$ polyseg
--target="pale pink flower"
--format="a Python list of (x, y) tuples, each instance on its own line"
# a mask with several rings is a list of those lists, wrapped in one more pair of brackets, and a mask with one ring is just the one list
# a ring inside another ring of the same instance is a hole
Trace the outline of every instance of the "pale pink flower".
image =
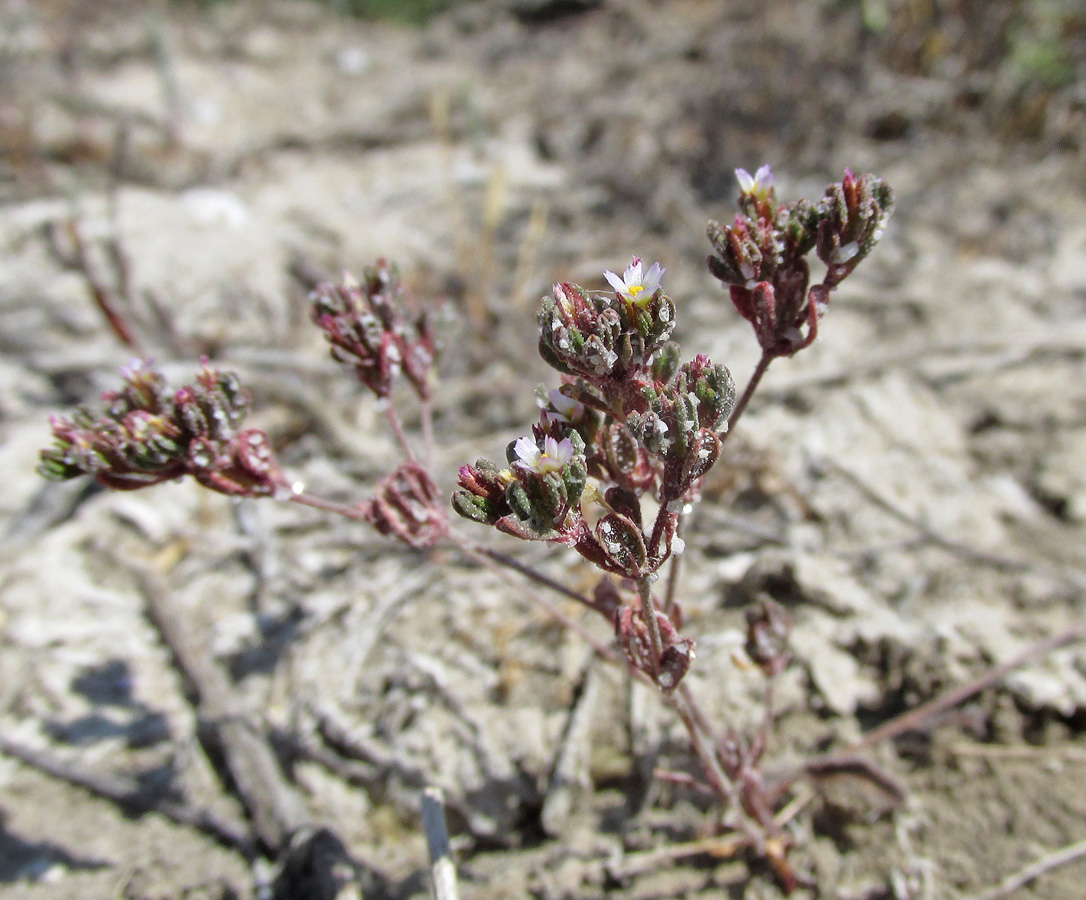
[[(567, 424), (571, 424), (581, 419), (585, 411), (584, 404), (567, 396), (557, 388), (549, 391), (546, 400), (537, 397), (537, 404), (541, 409), (547, 421), (557, 421)], [(548, 403), (554, 409), (548, 409)]]
[(560, 472), (572, 459), (575, 454), (573, 445), (569, 438), (558, 441), (549, 435), (544, 438), (544, 447), (541, 451), (532, 437), (526, 436), (518, 439), (513, 446), (517, 461), (513, 464), (524, 470), (544, 474), (551, 472)]
[(750, 196), (761, 199), (765, 199), (775, 184), (775, 177), (771, 171), (771, 167), (767, 164), (760, 167), (753, 176), (743, 168), (735, 169), (735, 175), (739, 184), (743, 196)]
[(661, 267), (659, 263), (654, 263), (647, 272), (643, 272), (643, 263), (641, 258), (634, 257), (631, 266), (627, 268), (622, 278), (610, 271), (604, 271), (605, 277), (617, 293), (632, 303), (637, 304), (644, 303), (653, 297), (659, 288), (661, 278), (666, 270)]

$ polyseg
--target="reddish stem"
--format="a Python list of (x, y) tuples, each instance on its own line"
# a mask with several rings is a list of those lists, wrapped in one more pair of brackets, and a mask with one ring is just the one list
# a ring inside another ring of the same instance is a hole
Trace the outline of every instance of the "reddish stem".
[(72, 220), (67, 223), (67, 229), (74, 253), (74, 266), (83, 276), (92, 298), (114, 335), (128, 348), (138, 352), (140, 348), (137, 340), (124, 314), (118, 307), (111, 292), (95, 274), (89, 258), (89, 254), (78, 223)]
[(764, 350), (762, 355), (742, 395), (733, 410), (728, 421), (728, 430), (724, 438), (731, 434), (754, 394), (770, 364), (775, 357)]
[(429, 472), (433, 466), (434, 447), (433, 420), (433, 409), (430, 397), (426, 394), (420, 397), (420, 414), (423, 445), (423, 456), (425, 467)]
[(302, 492), (291, 494), (288, 501), (345, 517), (354, 521), (366, 521), (360, 510), (355, 506), (350, 506)]
[(591, 598), (568, 587), (508, 555), (482, 546), (464, 544), (463, 547), (473, 553), (484, 556), (495, 563), (518, 573), (532, 581), (599, 612), (601, 610)]
[(641, 601), (641, 614), (648, 631), (652, 650), (652, 673), (654, 682), (658, 683), (660, 663), (663, 652), (663, 645), (658, 622), (656, 618), (656, 608), (652, 596), (650, 582), (648, 576), (637, 580), (637, 585)]
[(699, 726), (695, 713), (679, 697), (669, 697), (666, 702), (678, 714), (688, 733), (692, 748), (711, 786), (722, 803), (726, 805), (732, 800), (734, 789), (718, 760), (713, 748), (707, 744), (706, 735)]
[(382, 399), (385, 415), (397, 442), (408, 462), (414, 463), (418, 462), (408, 441), (400, 418), (390, 397), (386, 397)]
[[(670, 557), (663, 609), (664, 613), (671, 619), (675, 606), (675, 601), (681, 565), (682, 556), (674, 554)], [(680, 539), (683, 520), (681, 514), (676, 514), (675, 537)]]

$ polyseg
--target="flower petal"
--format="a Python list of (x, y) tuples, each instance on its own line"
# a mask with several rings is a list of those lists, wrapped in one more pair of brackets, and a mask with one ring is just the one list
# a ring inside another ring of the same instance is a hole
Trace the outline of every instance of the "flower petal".
[(615, 291), (621, 293), (627, 291), (627, 285), (618, 275), (610, 271), (605, 271), (604, 275)]
[(518, 463), (524, 467), (534, 470), (538, 465), (542, 455), (533, 438), (525, 436), (518, 439), (514, 445), (514, 453), (518, 459)]
[(650, 296), (654, 294), (659, 287), (662, 276), (666, 270), (660, 266), (659, 262), (655, 262), (650, 268), (643, 281), (645, 295)]

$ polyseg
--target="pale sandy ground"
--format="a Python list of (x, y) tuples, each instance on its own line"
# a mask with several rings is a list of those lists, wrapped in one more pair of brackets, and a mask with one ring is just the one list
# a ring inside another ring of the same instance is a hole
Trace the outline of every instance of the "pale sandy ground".
[[(933, 71), (914, 75), (861, 44), (854, 11), (822, 12), (816, 3), (612, 2), (586, 14), (530, 25), (487, 2), (415, 32), (336, 19), (308, 3), (225, 3), (211, 11), (113, 1), (78, 21), (60, 4), (6, 2), (0, 9), (0, 105), (3, 146), (0, 217), (0, 515), (0, 728), (8, 738), (97, 772), (157, 778), (227, 816), (238, 815), (196, 743), (196, 718), (127, 563), (155, 567), (190, 624), (235, 677), (242, 709), (260, 726), (363, 768), (353, 781), (304, 755), (290, 770), (310, 810), (385, 880), (369, 896), (424, 897), (425, 851), (417, 816), (419, 786), (436, 782), (448, 794), (465, 898), (770, 898), (780, 893), (757, 865), (704, 857), (621, 879), (607, 873), (623, 855), (703, 835), (710, 818), (686, 794), (658, 786), (630, 818), (638, 764), (658, 751), (664, 767), (691, 766), (678, 724), (501, 581), (443, 553), (426, 561), (364, 529), (270, 502), (238, 505), (184, 482), (129, 495), (45, 489), (33, 471), (51, 413), (95, 397), (128, 356), (94, 310), (82, 278), (57, 263), (45, 230), (76, 216), (107, 279), (101, 241), (119, 230), (139, 305), (151, 294), (176, 323), (173, 347), (147, 328), (149, 352), (179, 378), (206, 352), (243, 375), (291, 473), (319, 494), (357, 499), (397, 460), (374, 405), (329, 362), (289, 269), (296, 261), (331, 274), (389, 255), (423, 294), (452, 298), (445, 377), (438, 403), (439, 467), (450, 490), (458, 467), (528, 431), (536, 383), (554, 379), (534, 353), (534, 306), (556, 277), (597, 286), (634, 253), (664, 262), (685, 353), (705, 352), (744, 380), (757, 358), (754, 340), (704, 268), (706, 219), (731, 215), (734, 167), (773, 163), (783, 196), (815, 196), (847, 166), (887, 177), (901, 200), (883, 245), (837, 296), (811, 351), (776, 365), (690, 527), (682, 592), (699, 655), (689, 681), (711, 712), (744, 723), (758, 718), (758, 679), (734, 664), (744, 604), (766, 586), (793, 608), (796, 660), (781, 685), (777, 765), (835, 745), (1083, 618), (1086, 505), (1086, 208), (1081, 84), (1051, 97), (1042, 115), (999, 94), (1003, 69), (988, 71), (951, 40)], [(819, 885), (799, 895), (856, 900), (969, 897), (1048, 852), (1086, 837), (1086, 652), (1081, 642), (1038, 658), (931, 731), (873, 751), (910, 791), (904, 809), (882, 816), (871, 798), (838, 793), (815, 799), (794, 821), (797, 866)], [(134, 817), (0, 754), (0, 893), (11, 898), (217, 898), (253, 896), (262, 872), (196, 832), (152, 815)], [(547, 792), (575, 698), (584, 726), (572, 799)], [(1084, 860), (1054, 871), (1013, 896), (1079, 900), (1086, 869)], [(584, 588), (590, 575), (571, 560), (494, 535), (493, 545), (538, 561)], [(105, 188), (120, 165), (113, 214)], [(129, 137), (119, 165), (116, 134), (123, 123)]]

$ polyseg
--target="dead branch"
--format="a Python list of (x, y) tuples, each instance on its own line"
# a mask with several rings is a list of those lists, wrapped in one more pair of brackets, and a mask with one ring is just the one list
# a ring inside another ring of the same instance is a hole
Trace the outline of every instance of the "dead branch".
[(998, 885), (980, 894), (975, 895), (967, 900), (997, 900), (1010, 894), (1025, 886), (1043, 874), (1056, 868), (1086, 856), (1086, 838), (1046, 855), (1014, 874), (1006, 878)]
[(148, 616), (166, 645), (192, 694), (201, 720), (221, 745), (230, 776), (242, 802), (252, 819), (255, 833), (265, 848), (276, 852), (286, 844), (290, 835), (309, 822), (304, 804), (285, 779), (266, 741), (245, 718), (234, 699), (232, 689), (225, 675), (206, 651), (202, 642), (169, 600), (169, 591), (162, 578), (148, 568), (134, 570), (147, 604)]
[(311, 819), (300, 796), (286, 779), (267, 740), (237, 706), (229, 680), (204, 648), (203, 642), (171, 602), (165, 581), (154, 571), (144, 567), (133, 569), (146, 601), (148, 617), (161, 636), (191, 692), (207, 739), (221, 749), (230, 783), (250, 816), (257, 841), (277, 860), (277, 873), (272, 893), (276, 900), (299, 898), (330, 900), (344, 896), (344, 890), (356, 885), (364, 873), (333, 830)]
[(244, 824), (223, 818), (210, 810), (196, 806), (158, 791), (149, 791), (136, 780), (116, 774), (104, 774), (60, 758), (43, 749), (30, 747), (0, 733), (0, 752), (17, 760), (30, 767), (51, 777), (84, 790), (93, 795), (110, 801), (125, 810), (140, 814), (156, 812), (173, 822), (202, 832), (226, 847), (237, 851), (250, 860), (256, 857), (255, 845)]

